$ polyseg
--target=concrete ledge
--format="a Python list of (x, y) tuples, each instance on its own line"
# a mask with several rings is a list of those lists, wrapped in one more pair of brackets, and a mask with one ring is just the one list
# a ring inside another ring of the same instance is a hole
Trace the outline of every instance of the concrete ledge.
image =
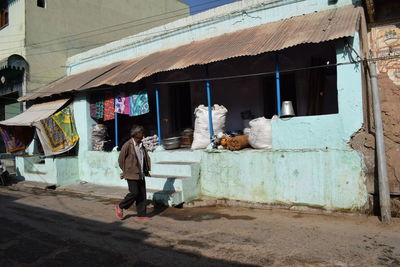
[(302, 205), (295, 205), (280, 203), (266, 203), (250, 202), (238, 200), (228, 199), (221, 199), (210, 197), (201, 197), (203, 198), (193, 200), (192, 202), (184, 203), (184, 207), (190, 208), (209, 207), (240, 207), (261, 209), (274, 210), (274, 209), (285, 210), (291, 212), (307, 214), (327, 214), (338, 215), (361, 216), (368, 216), (369, 214), (368, 210), (326, 210), (321, 208), (313, 207)]
[(56, 191), (61, 191), (70, 192), (92, 196), (96, 196), (105, 198), (118, 199), (122, 199), (128, 192), (128, 187), (110, 186), (98, 185), (90, 183), (83, 182), (79, 182), (73, 184), (61, 186), (56, 189)]
[(45, 190), (56, 186), (55, 184), (42, 182), (26, 181), (22, 181), (12, 185), (13, 190), (14, 189), (23, 191), (23, 189), (40, 189)]

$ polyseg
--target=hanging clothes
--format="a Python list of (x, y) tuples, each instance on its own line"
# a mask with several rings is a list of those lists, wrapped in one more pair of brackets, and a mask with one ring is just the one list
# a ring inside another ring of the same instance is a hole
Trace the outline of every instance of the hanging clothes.
[(125, 108), (123, 114), (128, 115), (130, 115), (130, 97), (126, 96), (124, 99), (124, 104)]
[(16, 126), (1, 126), (0, 129), (0, 133), (3, 139), (7, 152), (12, 153), (13, 153), (25, 150), (29, 145), (33, 139), (34, 135), (34, 128), (32, 127)]
[(112, 92), (109, 92), (105, 94), (104, 109), (104, 121), (111, 120), (113, 120), (115, 117), (115, 104), (114, 97)]
[(49, 117), (34, 124), (36, 128), (37, 134), (39, 138), (46, 156), (55, 155), (63, 153), (71, 149), (75, 146), (79, 139), (75, 124), (72, 110), (70, 106), (69, 106)]
[(130, 116), (137, 116), (145, 114), (149, 112), (150, 112), (149, 107), (148, 99), (148, 95), (146, 91), (141, 91), (131, 96), (130, 97)]
[(104, 96), (101, 94), (92, 94), (90, 98), (90, 116), (94, 119), (96, 120), (103, 119), (104, 115)]
[[(129, 114), (129, 110), (130, 108), (129, 103), (128, 101), (128, 105), (126, 104), (127, 102), (126, 100), (128, 99), (129, 102), (129, 98), (127, 97), (126, 96), (124, 92), (122, 92), (118, 94), (115, 99), (115, 112), (121, 114)], [(128, 113), (127, 111), (128, 109)]]

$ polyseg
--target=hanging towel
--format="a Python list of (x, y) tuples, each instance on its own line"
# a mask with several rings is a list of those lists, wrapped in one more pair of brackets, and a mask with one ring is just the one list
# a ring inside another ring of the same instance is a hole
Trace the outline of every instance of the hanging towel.
[(18, 127), (10, 126), (1, 126), (0, 129), (0, 133), (3, 139), (7, 152), (12, 153), (25, 150), (29, 145), (33, 139), (34, 135), (34, 128), (32, 127), (26, 127), (16, 126)]
[(149, 112), (150, 110), (149, 111), (148, 97), (147, 92), (143, 91), (141, 91), (131, 96), (130, 97), (130, 116), (137, 116), (145, 114)]
[(103, 95), (99, 94), (95, 94), (90, 96), (90, 116), (94, 119), (96, 120), (103, 119), (104, 115), (104, 99)]
[(124, 104), (125, 106), (123, 114), (128, 115), (130, 115), (130, 97), (126, 96), (124, 99)]
[(46, 156), (55, 155), (63, 153), (73, 148), (76, 144), (79, 139), (76, 128), (72, 111), (70, 105), (64, 109), (49, 117), (34, 124), (41, 143)]
[(108, 94), (107, 92), (105, 96), (104, 107), (104, 121), (110, 120), (114, 119), (115, 115), (114, 97), (112, 93), (110, 91)]
[(124, 114), (126, 108), (125, 103), (125, 98), (126, 100), (125, 93), (121, 92), (115, 98), (115, 112), (120, 114)]

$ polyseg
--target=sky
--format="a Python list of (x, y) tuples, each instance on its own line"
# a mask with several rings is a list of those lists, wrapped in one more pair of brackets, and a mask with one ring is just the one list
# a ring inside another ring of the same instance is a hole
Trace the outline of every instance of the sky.
[(239, 0), (181, 0), (184, 2), (190, 5), (190, 13), (191, 15), (202, 12), (208, 9), (214, 8), (225, 4), (237, 1)]

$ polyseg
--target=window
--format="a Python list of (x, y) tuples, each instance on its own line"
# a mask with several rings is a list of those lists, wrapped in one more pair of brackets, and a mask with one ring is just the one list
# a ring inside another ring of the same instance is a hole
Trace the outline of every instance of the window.
[(43, 8), (47, 7), (46, 6), (45, 0), (37, 0), (37, 6)]
[(0, 29), (7, 26), (8, 24), (8, 9), (7, 2), (0, 4)]

